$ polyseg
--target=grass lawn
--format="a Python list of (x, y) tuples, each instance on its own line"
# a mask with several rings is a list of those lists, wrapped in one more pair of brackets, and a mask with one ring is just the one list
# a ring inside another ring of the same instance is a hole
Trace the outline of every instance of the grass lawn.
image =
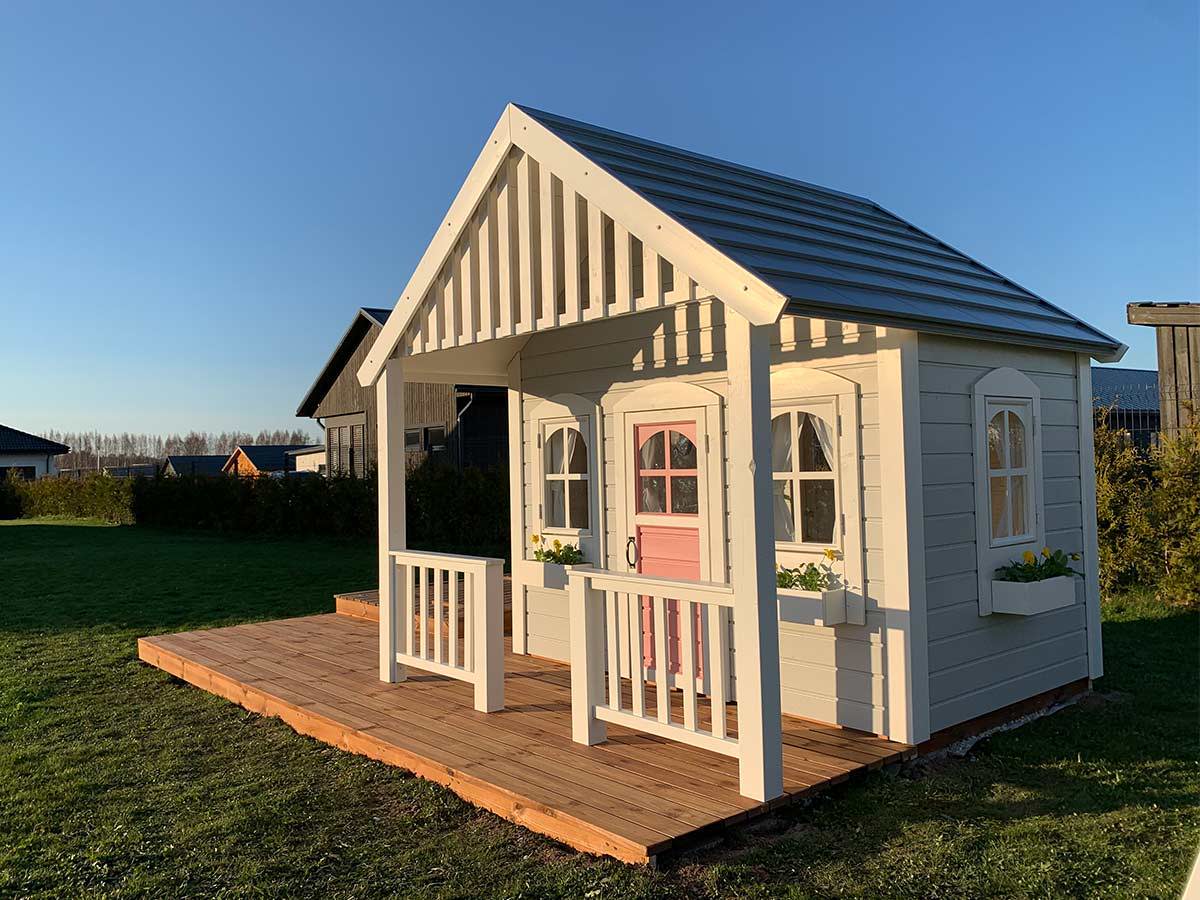
[(754, 829), (670, 861), (658, 872), (578, 855), (470, 806), (440, 787), (297, 735), (277, 720), (258, 717), (136, 661), (137, 636), (330, 610), (333, 590), (367, 587), (374, 578), (373, 546), (314, 541), (238, 539), (71, 522), (0, 522), (0, 896), (431, 895), (600, 896), (1177, 896), (1200, 837), (1200, 697), (1197, 614), (1163, 610), (1136, 593), (1113, 599), (1105, 607), (1106, 674), (1094, 699), (983, 743), (966, 759), (942, 761), (920, 777), (874, 775)]

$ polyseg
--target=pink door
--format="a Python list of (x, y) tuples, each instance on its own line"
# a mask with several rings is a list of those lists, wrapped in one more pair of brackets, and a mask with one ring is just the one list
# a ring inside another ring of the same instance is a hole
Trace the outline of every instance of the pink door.
[[(638, 572), (680, 580), (699, 580), (701, 576), (699, 498), (699, 473), (696, 440), (696, 423), (689, 421), (636, 425), (634, 434), (635, 510), (635, 535)], [(667, 611), (668, 670), (673, 673), (681, 672), (678, 601), (669, 601)], [(655, 669), (655, 649), (653, 611), (648, 598), (642, 601), (643, 631), (643, 662), (646, 667)], [(702, 633), (697, 606), (697, 626), (694, 631), (699, 649)], [(697, 651), (697, 672), (702, 654)]]

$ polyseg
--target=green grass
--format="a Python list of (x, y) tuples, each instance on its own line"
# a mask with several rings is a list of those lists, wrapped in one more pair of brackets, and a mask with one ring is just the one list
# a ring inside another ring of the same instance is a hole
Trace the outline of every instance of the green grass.
[(137, 636), (329, 610), (332, 591), (370, 585), (375, 571), (372, 546), (300, 540), (250, 540), (63, 521), (33, 521), (0, 527), (0, 896), (387, 896), (391, 895), (622, 896), (1176, 896), (1200, 836), (1198, 739), (1197, 615), (1160, 608), (1144, 595), (1129, 594), (1105, 605), (1106, 669), (1098, 698), (984, 742), (966, 759), (948, 760), (912, 777), (879, 774), (652, 871), (579, 855), (465, 804), (447, 791), (390, 767), (336, 751), (137, 662)]

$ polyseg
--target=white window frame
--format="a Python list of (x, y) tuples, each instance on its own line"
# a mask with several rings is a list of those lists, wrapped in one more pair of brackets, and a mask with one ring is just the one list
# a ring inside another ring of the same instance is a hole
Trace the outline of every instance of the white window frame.
[[(539, 499), (538, 518), (543, 534), (579, 538), (591, 536), (593, 532), (594, 514), (591, 482), (594, 478), (593, 448), (589, 428), (591, 416), (543, 419), (538, 421), (537, 445), (539, 465)], [(547, 482), (552, 480), (563, 482), (564, 514), (566, 521), (570, 521), (570, 500), (568, 484), (573, 481), (588, 481), (588, 526), (584, 528), (575, 528), (568, 525), (558, 526), (549, 525), (546, 521), (548, 505), (546, 487)], [(563, 442), (564, 468), (567, 462), (567, 445), (565, 432), (568, 428), (576, 430), (584, 442), (588, 469), (583, 473), (551, 473), (547, 471), (547, 451), (551, 436), (557, 432), (564, 432)]]
[[(526, 413), (527, 438), (531, 447), (531, 466), (529, 477), (533, 483), (526, 485), (533, 508), (525, 540), (525, 556), (532, 559), (532, 549), (528, 535), (539, 534), (560, 539), (567, 543), (578, 543), (586, 561), (595, 565), (599, 564), (600, 538), (603, 533), (601, 498), (602, 485), (601, 434), (599, 408), (595, 402), (574, 394), (559, 394), (549, 398), (532, 401)], [(584, 440), (587, 448), (588, 476), (588, 529), (547, 527), (545, 520), (545, 461), (547, 432), (564, 426), (577, 428)]]
[[(984, 426), (985, 440), (992, 421), (996, 416), (1002, 416), (1001, 448), (1007, 465), (997, 468), (992, 467), (989, 448), (984, 461), (988, 496), (988, 528), (989, 546), (995, 548), (1027, 543), (1036, 536), (1036, 527), (1034, 475), (1035, 465), (1032, 453), (1033, 416), (1031, 400), (1001, 399), (989, 397), (985, 399)], [(1007, 510), (1009, 521), (1009, 535), (997, 537), (992, 530), (993, 519), (991, 487), (991, 479), (1004, 477), (1010, 486), (1011, 478), (1021, 476), (1025, 477), (1025, 529), (1019, 534), (1012, 534), (1011, 513), (1013, 506), (1010, 498)], [(1017, 416), (1025, 430), (1025, 458), (1023, 466), (1013, 467), (1008, 457), (1010, 451), (1009, 434), (1009, 412)]]
[(823, 563), (823, 551), (831, 546), (840, 550), (842, 558), (833, 567), (847, 593), (847, 602), (865, 603), (865, 539), (863, 514), (861, 397), (858, 383), (822, 369), (791, 363), (773, 371), (771, 377), (772, 417), (783, 410), (816, 411), (833, 407), (834, 459), (830, 461), (834, 472), (837, 519), (835, 523), (835, 541), (830, 544), (821, 544), (775, 541), (777, 563), (788, 568), (810, 562)]
[[(977, 568), (979, 615), (992, 614), (992, 582), (995, 569), (1021, 556), (1027, 550), (1038, 553), (1045, 544), (1041, 418), (1041, 396), (1039, 387), (1026, 375), (1010, 366), (989, 371), (975, 382), (973, 389), (974, 472)], [(1002, 410), (1011, 410), (1021, 416), (1026, 427), (1026, 513), (1029, 530), (1025, 535), (993, 538), (992, 531), (990, 476), (1021, 474), (1020, 470), (1007, 469), (991, 470), (988, 443), (988, 425), (993, 415)]]
[[(792, 467), (789, 473), (776, 472), (772, 466), (772, 480), (790, 482), (793, 486), (793, 519), (794, 533), (802, 538), (799, 482), (805, 480), (833, 480), (835, 506), (833, 536), (829, 542), (817, 542), (801, 540), (787, 541), (776, 538), (777, 549), (823, 553), (825, 549), (831, 548), (842, 551), (844, 543), (841, 492), (839, 414), (837, 396), (804, 402), (772, 402), (772, 420), (781, 415), (788, 415), (792, 453)], [(827, 472), (801, 471), (799, 467), (799, 417), (803, 414), (810, 414), (827, 422), (832, 430), (832, 451), (828, 460), (831, 469)]]

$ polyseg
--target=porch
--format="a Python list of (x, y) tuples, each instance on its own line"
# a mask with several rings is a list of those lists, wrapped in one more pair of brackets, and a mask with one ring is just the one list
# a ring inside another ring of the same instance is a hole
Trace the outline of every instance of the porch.
[[(404, 683), (380, 682), (378, 625), (352, 616), (330, 614), (144, 638), (139, 641), (139, 658), (190, 683), (261, 714), (277, 716), (300, 732), (335, 746), (396, 765), (444, 785), (469, 802), (575, 848), (632, 862), (653, 862), (660, 854), (696, 843), (732, 826), (872, 769), (912, 756), (914, 748), (861, 733), (782, 716), (784, 794), (765, 804), (739, 794), (738, 759), (609, 722), (606, 742), (589, 746), (572, 741), (571, 672), (566, 665), (512, 652), (508, 639), (504, 643), (504, 709), (489, 714), (475, 711), (472, 684), (410, 665)], [(736, 705), (725, 707), (729, 735), (737, 734)], [(706, 698), (700, 698), (697, 714), (703, 722), (712, 719)], [(654, 686), (644, 686), (647, 708), (656, 702)]]

